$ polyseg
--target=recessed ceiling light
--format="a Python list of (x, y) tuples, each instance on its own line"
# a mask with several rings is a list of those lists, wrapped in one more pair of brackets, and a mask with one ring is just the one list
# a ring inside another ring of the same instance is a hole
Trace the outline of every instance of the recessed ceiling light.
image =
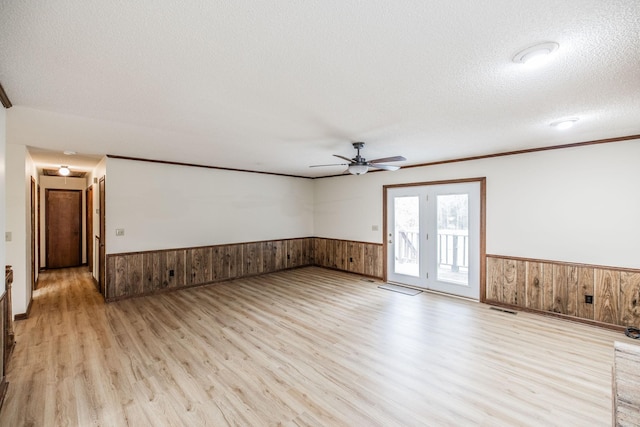
[(546, 43), (537, 44), (525, 49), (518, 53), (513, 57), (513, 62), (525, 64), (530, 65), (538, 64), (556, 50), (557, 50), (559, 46), (558, 43), (552, 42), (544, 42)]
[(74, 155), (78, 154), (74, 151), (67, 150), (63, 152), (65, 155)]
[(565, 130), (570, 128), (580, 119), (575, 117), (573, 118), (565, 119), (557, 121), (551, 123), (550, 126), (554, 127), (559, 130)]

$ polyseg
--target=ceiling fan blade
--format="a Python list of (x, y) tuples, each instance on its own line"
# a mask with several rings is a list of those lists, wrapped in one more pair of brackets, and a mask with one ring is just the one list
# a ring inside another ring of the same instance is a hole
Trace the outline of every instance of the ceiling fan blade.
[(406, 158), (402, 156), (394, 156), (392, 157), (382, 158), (371, 160), (370, 159), (369, 163), (383, 163), (387, 162), (404, 161), (406, 160)]
[(390, 165), (374, 164), (370, 164), (370, 162), (367, 166), (380, 169), (391, 171), (395, 171), (399, 169), (401, 168), (398, 166)]
[(335, 153), (333, 156), (340, 158), (349, 162), (350, 164), (352, 161), (352, 159), (339, 155), (335, 155)]
[(346, 166), (349, 164), (342, 163), (340, 164), (330, 164), (316, 165), (312, 165), (308, 167), (319, 167), (336, 166)]

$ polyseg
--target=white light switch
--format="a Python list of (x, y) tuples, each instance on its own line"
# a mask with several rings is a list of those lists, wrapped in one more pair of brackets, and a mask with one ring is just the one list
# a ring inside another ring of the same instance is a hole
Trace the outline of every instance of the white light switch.
[(377, 231), (379, 230), (379, 226), (377, 225), (372, 225), (372, 231)]
[(116, 229), (116, 236), (124, 236), (124, 231), (126, 231), (122, 228), (118, 228), (120, 229)]
[(11, 242), (12, 240), (12, 232), (5, 232), (5, 241), (7, 242)]

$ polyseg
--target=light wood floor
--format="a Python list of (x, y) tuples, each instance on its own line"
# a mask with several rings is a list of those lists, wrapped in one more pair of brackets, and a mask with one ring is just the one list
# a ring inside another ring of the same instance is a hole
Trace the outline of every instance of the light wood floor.
[(584, 325), (523, 313), (515, 315), (490, 310), (489, 306), (427, 293), (410, 296), (379, 289), (377, 285), (352, 275), (312, 267), (104, 305), (84, 268), (42, 273), (30, 319), (16, 323), (17, 343), (8, 369), (9, 392), (0, 416), (0, 426), (206, 426), (335, 426), (519, 426), (605, 426), (611, 423), (611, 373), (614, 340), (625, 340), (624, 335)]

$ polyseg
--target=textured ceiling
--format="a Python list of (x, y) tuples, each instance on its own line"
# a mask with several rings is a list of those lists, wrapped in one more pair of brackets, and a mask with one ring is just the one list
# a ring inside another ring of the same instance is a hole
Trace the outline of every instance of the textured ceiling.
[[(8, 110), (8, 142), (51, 150), (71, 150), (90, 155), (108, 154), (309, 176), (340, 174), (342, 167), (308, 168), (312, 164), (334, 163), (333, 153), (353, 157), (350, 141), (366, 141), (365, 158), (404, 155), (404, 165), (635, 134), (640, 134), (640, 4), (639, 0), (440, 1), (254, 1), (86, 0), (28, 1), (0, 0), (0, 81), (15, 107)], [(556, 41), (560, 46), (549, 61), (536, 69), (512, 62), (512, 57), (523, 48), (544, 41)], [(548, 125), (557, 119), (580, 116), (575, 128), (562, 132)]]

